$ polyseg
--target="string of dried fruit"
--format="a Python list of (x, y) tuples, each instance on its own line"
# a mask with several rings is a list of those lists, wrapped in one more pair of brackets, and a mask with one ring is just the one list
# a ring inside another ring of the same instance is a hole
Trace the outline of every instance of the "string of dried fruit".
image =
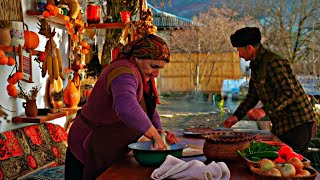
[(152, 16), (153, 16), (152, 12), (150, 8), (148, 8), (146, 12), (143, 12), (143, 14), (140, 20), (135, 23), (136, 31), (137, 32), (133, 35), (137, 36), (134, 39), (139, 38), (148, 34), (155, 34), (157, 31), (157, 27), (152, 24), (153, 19)]

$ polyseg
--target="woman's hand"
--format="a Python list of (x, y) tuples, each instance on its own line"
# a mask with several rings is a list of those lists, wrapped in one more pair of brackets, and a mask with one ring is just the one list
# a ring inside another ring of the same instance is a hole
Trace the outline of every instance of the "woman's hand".
[(224, 123), (224, 127), (227, 128), (231, 128), (231, 126), (232, 126), (238, 122), (238, 117), (236, 116), (231, 116), (225, 120)]
[(179, 141), (179, 140), (175, 135), (168, 131), (165, 131), (166, 135), (167, 133), (166, 140), (170, 145), (180, 142)]
[(164, 150), (165, 148), (165, 144), (162, 139), (159, 133), (158, 134), (158, 130), (153, 126), (151, 126), (144, 135), (152, 141), (151, 149), (154, 150)]
[(256, 121), (261, 119), (262, 118), (266, 116), (266, 115), (265, 111), (261, 108), (252, 108), (254, 109), (250, 109), (247, 114), (249, 118)]
[(179, 142), (179, 139), (172, 133), (168, 131), (164, 131), (160, 129), (157, 129), (157, 130), (159, 134), (166, 133), (166, 141), (171, 145), (176, 143)]
[(164, 143), (161, 138), (159, 139), (152, 139), (152, 143), (153, 142), (151, 145), (151, 150), (164, 150), (166, 148)]

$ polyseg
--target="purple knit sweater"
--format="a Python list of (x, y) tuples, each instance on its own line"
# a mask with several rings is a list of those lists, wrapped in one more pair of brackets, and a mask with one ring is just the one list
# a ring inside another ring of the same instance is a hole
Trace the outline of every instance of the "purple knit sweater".
[[(138, 80), (133, 74), (129, 73), (122, 74), (112, 80), (110, 88), (107, 88), (105, 82), (108, 72), (104, 71), (100, 76), (86, 104), (82, 107), (81, 113), (89, 120), (95, 124), (104, 125), (112, 124), (117, 122), (120, 120), (128, 126), (137, 130), (143, 134), (150, 128), (152, 124), (158, 129), (162, 129), (159, 114), (155, 111), (152, 122), (148, 117), (139, 104), (137, 96)], [(88, 145), (88, 141), (93, 130), (82, 121), (79, 115), (75, 120), (70, 130), (68, 140), (68, 145), (71, 151), (82, 163), (86, 162), (85, 158)], [(106, 134), (103, 138), (108, 138), (108, 131)], [(110, 91), (108, 98), (107, 91)]]

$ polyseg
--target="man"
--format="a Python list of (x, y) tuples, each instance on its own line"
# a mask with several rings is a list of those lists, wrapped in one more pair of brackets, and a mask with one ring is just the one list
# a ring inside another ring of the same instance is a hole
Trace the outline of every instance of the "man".
[[(250, 62), (251, 74), (251, 78), (249, 82), (249, 89), (246, 97), (231, 117), (227, 118), (224, 123), (225, 127), (229, 128), (246, 115), (253, 120), (258, 120), (267, 115), (268, 115), (272, 123), (272, 132), (282, 141), (294, 149), (299, 150), (301, 154), (305, 154), (310, 143), (312, 132), (312, 127), (315, 120), (315, 114), (312, 106), (307, 96), (302, 87), (295, 77), (288, 61), (279, 55), (267, 49), (261, 43), (261, 35), (260, 30), (256, 27), (246, 27), (238, 30), (233, 34), (230, 37), (233, 47), (236, 47), (239, 52), (239, 56)], [(254, 108), (260, 99), (264, 106), (261, 108)]]

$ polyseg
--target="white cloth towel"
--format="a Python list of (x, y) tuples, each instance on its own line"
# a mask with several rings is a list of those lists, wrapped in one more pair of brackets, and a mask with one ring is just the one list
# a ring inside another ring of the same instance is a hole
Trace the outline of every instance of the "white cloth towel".
[(171, 179), (188, 180), (230, 180), (230, 171), (227, 166), (224, 162), (219, 162), (217, 163), (213, 161), (210, 164), (206, 165), (202, 162), (198, 160), (194, 160), (187, 162), (184, 161), (170, 155), (168, 155), (163, 163), (159, 168), (155, 169), (151, 175), (151, 178), (155, 180), (159, 180), (167, 178)]

